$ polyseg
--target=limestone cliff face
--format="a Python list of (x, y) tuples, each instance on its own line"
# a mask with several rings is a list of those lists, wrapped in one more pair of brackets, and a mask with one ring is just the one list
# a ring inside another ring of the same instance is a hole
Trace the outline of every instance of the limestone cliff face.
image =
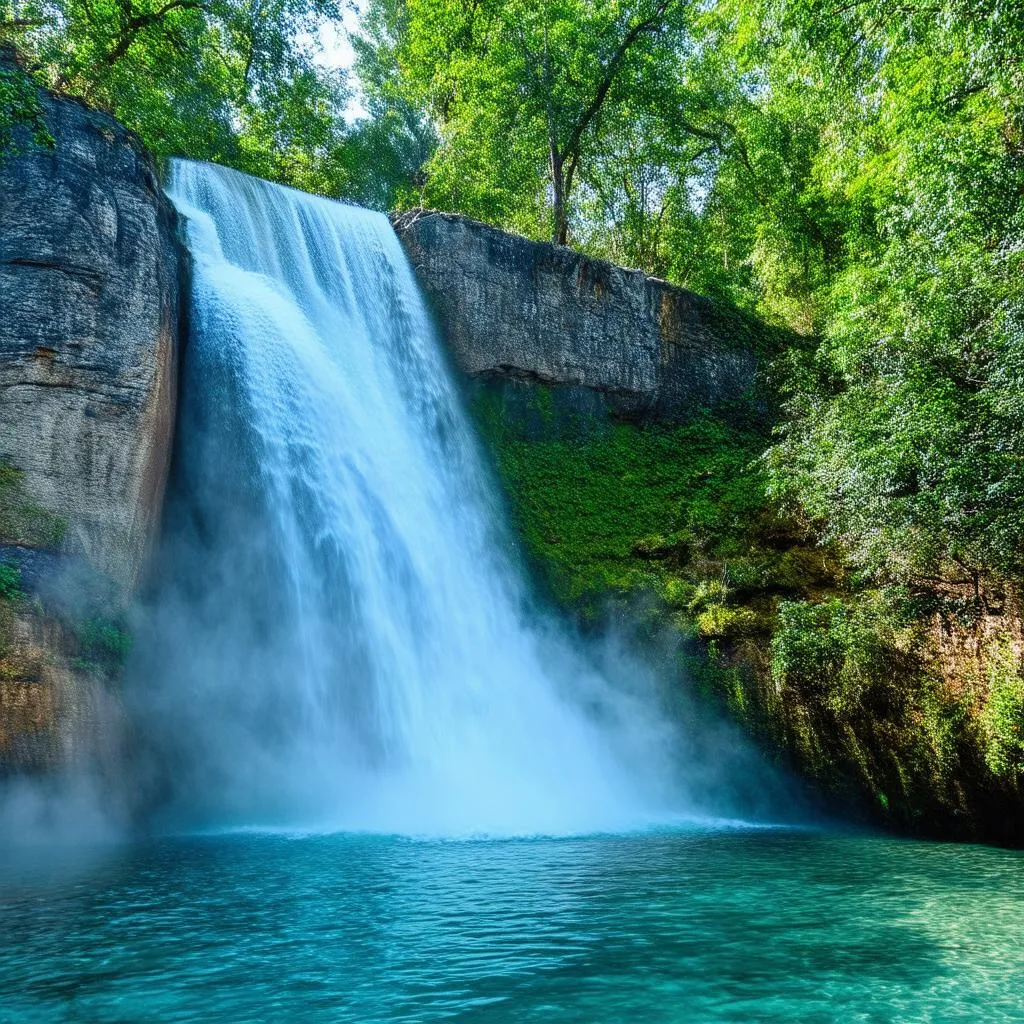
[(455, 214), (415, 212), (393, 216), (392, 221), (440, 321), (457, 364), (472, 377), (516, 379), (587, 389), (604, 395), (614, 415), (629, 419), (685, 419), (696, 410), (743, 399), (754, 387), (760, 329), (738, 314), (694, 293), (558, 246), (533, 242)]
[[(56, 143), (52, 150), (34, 146), (0, 163), (0, 461), (20, 471), (25, 495), (65, 524), (60, 550), (80, 556), (111, 582), (120, 600), (126, 599), (138, 582), (159, 514), (169, 462), (176, 396), (179, 292), (184, 255), (176, 235), (176, 214), (160, 188), (154, 167), (130, 134), (112, 119), (71, 102), (44, 96), (46, 123)], [(0, 541), (32, 544), (32, 538), (9, 536)]]
[(177, 389), (180, 294), (186, 263), (173, 208), (161, 190), (153, 164), (131, 134), (109, 117), (70, 101), (40, 93), (53, 148), (23, 142), (16, 153), (0, 154), (0, 772), (49, 772), (74, 763), (108, 761), (122, 717), (109, 687), (111, 650), (128, 640), (115, 625), (142, 577), (159, 518), (170, 459)]

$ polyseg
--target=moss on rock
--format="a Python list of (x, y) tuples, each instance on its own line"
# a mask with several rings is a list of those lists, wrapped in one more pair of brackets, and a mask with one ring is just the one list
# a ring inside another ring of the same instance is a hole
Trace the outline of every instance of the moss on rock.
[(58, 548), (63, 540), (67, 524), (61, 517), (48, 511), (29, 498), (24, 490), (21, 471), (8, 463), (0, 461), (0, 544), (11, 544), (45, 548)]

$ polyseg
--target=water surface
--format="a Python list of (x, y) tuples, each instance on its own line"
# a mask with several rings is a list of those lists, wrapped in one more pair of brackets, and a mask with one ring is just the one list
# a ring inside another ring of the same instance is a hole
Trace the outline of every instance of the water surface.
[(797, 831), (733, 830), (551, 840), (427, 842), (360, 836), (296, 837), (241, 835), (170, 840), (60, 859), (4, 862), (0, 885), (0, 1019), (4, 1022), (293, 1021), (316, 1022), (557, 1022), (850, 1021), (1024, 1021), (1024, 854), (987, 848), (928, 844)]

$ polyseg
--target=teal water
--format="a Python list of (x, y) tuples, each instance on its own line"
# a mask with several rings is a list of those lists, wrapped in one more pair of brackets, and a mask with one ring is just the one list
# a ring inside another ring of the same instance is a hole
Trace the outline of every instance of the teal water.
[(0, 1021), (7, 1022), (291, 1021), (314, 1022), (608, 1022), (801, 1021), (1024, 1021), (1024, 854), (991, 849), (795, 831), (738, 829), (620, 837), (492, 842), (425, 842), (369, 837), (224, 836), (173, 840), (72, 856), (4, 862), (0, 874)]

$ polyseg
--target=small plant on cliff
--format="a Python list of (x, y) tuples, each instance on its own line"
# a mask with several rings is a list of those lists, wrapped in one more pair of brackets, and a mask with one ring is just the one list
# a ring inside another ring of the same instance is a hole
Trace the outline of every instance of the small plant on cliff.
[(81, 623), (76, 629), (79, 652), (79, 656), (76, 660), (76, 667), (85, 671), (98, 670), (113, 675), (121, 668), (131, 649), (132, 637), (119, 624), (104, 618), (92, 618)]
[(755, 631), (759, 624), (757, 615), (751, 609), (729, 607), (722, 604), (711, 604), (697, 615), (695, 622), (698, 633), (705, 638), (726, 638), (746, 635)]
[(1007, 641), (994, 646), (990, 651), (988, 678), (989, 690), (982, 717), (987, 740), (986, 761), (990, 769), (998, 775), (1011, 776), (1024, 772), (1024, 679), (1019, 658), (1011, 645)]
[(0, 561), (0, 599), (7, 600), (17, 597), (21, 594), (21, 573), (19, 567)]

